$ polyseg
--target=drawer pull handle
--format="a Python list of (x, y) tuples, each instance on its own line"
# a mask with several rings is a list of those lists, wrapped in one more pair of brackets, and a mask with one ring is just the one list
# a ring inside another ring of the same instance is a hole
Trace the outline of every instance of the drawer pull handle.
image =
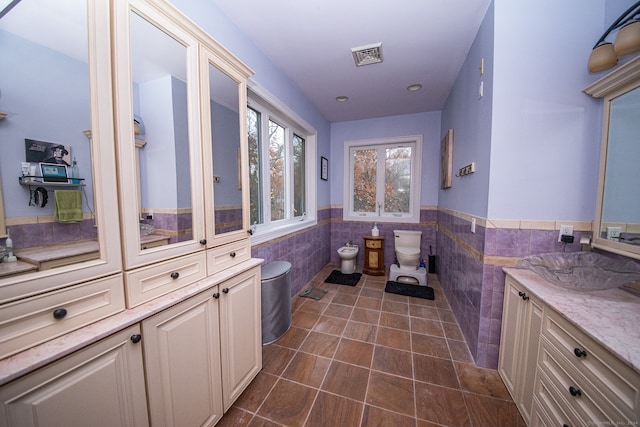
[(529, 298), (524, 292), (520, 291), (519, 291), (518, 295), (524, 300), (525, 300), (525, 301), (529, 299)]
[(570, 386), (569, 389), (570, 394), (575, 397), (581, 396), (581, 390), (576, 388), (572, 386)]
[(131, 336), (130, 339), (133, 343), (139, 343), (141, 341), (142, 337), (140, 334), (135, 334)]
[(231, 252), (229, 255), (233, 258), (235, 258), (236, 254), (236, 252)]
[(217, 292), (213, 294), (213, 298), (216, 299), (218, 299), (220, 297), (220, 293)]
[(59, 308), (59, 309), (54, 310), (53, 315), (54, 318), (58, 320), (60, 320), (67, 316), (67, 310), (63, 308)]
[(199, 242), (200, 244), (204, 246), (205, 244), (206, 246), (207, 240), (205, 239), (201, 239)]
[(561, 427), (571, 427), (567, 424), (563, 424), (563, 426)]
[(579, 349), (581, 348), (574, 348), (574, 352), (575, 356), (579, 358), (581, 357), (585, 357), (587, 356), (587, 352), (584, 350)]
[(248, 229), (247, 232), (249, 235), (253, 235), (254, 231), (252, 229)]
[(229, 289), (227, 288), (223, 288), (222, 291), (223, 293), (227, 294), (229, 291)]
[(179, 278), (179, 273), (177, 272), (172, 272), (170, 275), (171, 278), (174, 279), (174, 280)]

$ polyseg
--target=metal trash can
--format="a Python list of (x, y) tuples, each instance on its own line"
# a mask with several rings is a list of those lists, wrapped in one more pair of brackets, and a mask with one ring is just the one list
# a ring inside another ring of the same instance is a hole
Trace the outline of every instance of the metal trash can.
[(262, 325), (262, 344), (265, 345), (273, 342), (280, 338), (290, 327), (292, 321), (291, 298), (291, 263), (284, 261), (275, 261), (261, 266), (261, 295)]

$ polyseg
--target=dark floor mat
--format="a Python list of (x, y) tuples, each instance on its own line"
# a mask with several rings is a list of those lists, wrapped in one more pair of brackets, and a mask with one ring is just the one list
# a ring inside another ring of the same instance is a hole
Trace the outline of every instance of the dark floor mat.
[(425, 299), (434, 300), (434, 292), (433, 288), (427, 286), (423, 286), (411, 284), (400, 283), (392, 281), (388, 281), (385, 288), (385, 292), (408, 296), (421, 298)]
[(320, 300), (328, 291), (326, 290), (310, 287), (305, 289), (299, 294), (300, 297), (304, 297), (309, 298), (316, 300)]
[(329, 276), (325, 280), (326, 283), (341, 284), (341, 285), (354, 286), (358, 283), (362, 275), (361, 273), (344, 274), (337, 270), (333, 270)]

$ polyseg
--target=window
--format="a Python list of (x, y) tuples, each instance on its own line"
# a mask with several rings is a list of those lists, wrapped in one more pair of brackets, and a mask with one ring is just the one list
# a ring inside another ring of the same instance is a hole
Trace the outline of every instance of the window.
[(250, 221), (256, 233), (252, 239), (252, 243), (263, 241), (316, 223), (315, 200), (315, 134), (308, 125), (299, 125), (300, 119), (291, 112), (284, 113), (286, 107), (268, 102), (261, 96), (249, 92), (249, 99), (247, 111), (247, 121), (249, 146), (250, 202)]
[(406, 222), (419, 222), (420, 205), (421, 136), (363, 141), (353, 141), (345, 143), (345, 182), (343, 215), (345, 220), (389, 222), (399, 221)]

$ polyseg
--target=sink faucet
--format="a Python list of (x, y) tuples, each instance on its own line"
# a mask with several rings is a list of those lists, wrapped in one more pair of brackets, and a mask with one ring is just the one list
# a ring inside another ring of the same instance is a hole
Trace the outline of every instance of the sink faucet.
[(349, 247), (353, 246), (353, 244), (352, 240), (350, 240), (344, 244)]

